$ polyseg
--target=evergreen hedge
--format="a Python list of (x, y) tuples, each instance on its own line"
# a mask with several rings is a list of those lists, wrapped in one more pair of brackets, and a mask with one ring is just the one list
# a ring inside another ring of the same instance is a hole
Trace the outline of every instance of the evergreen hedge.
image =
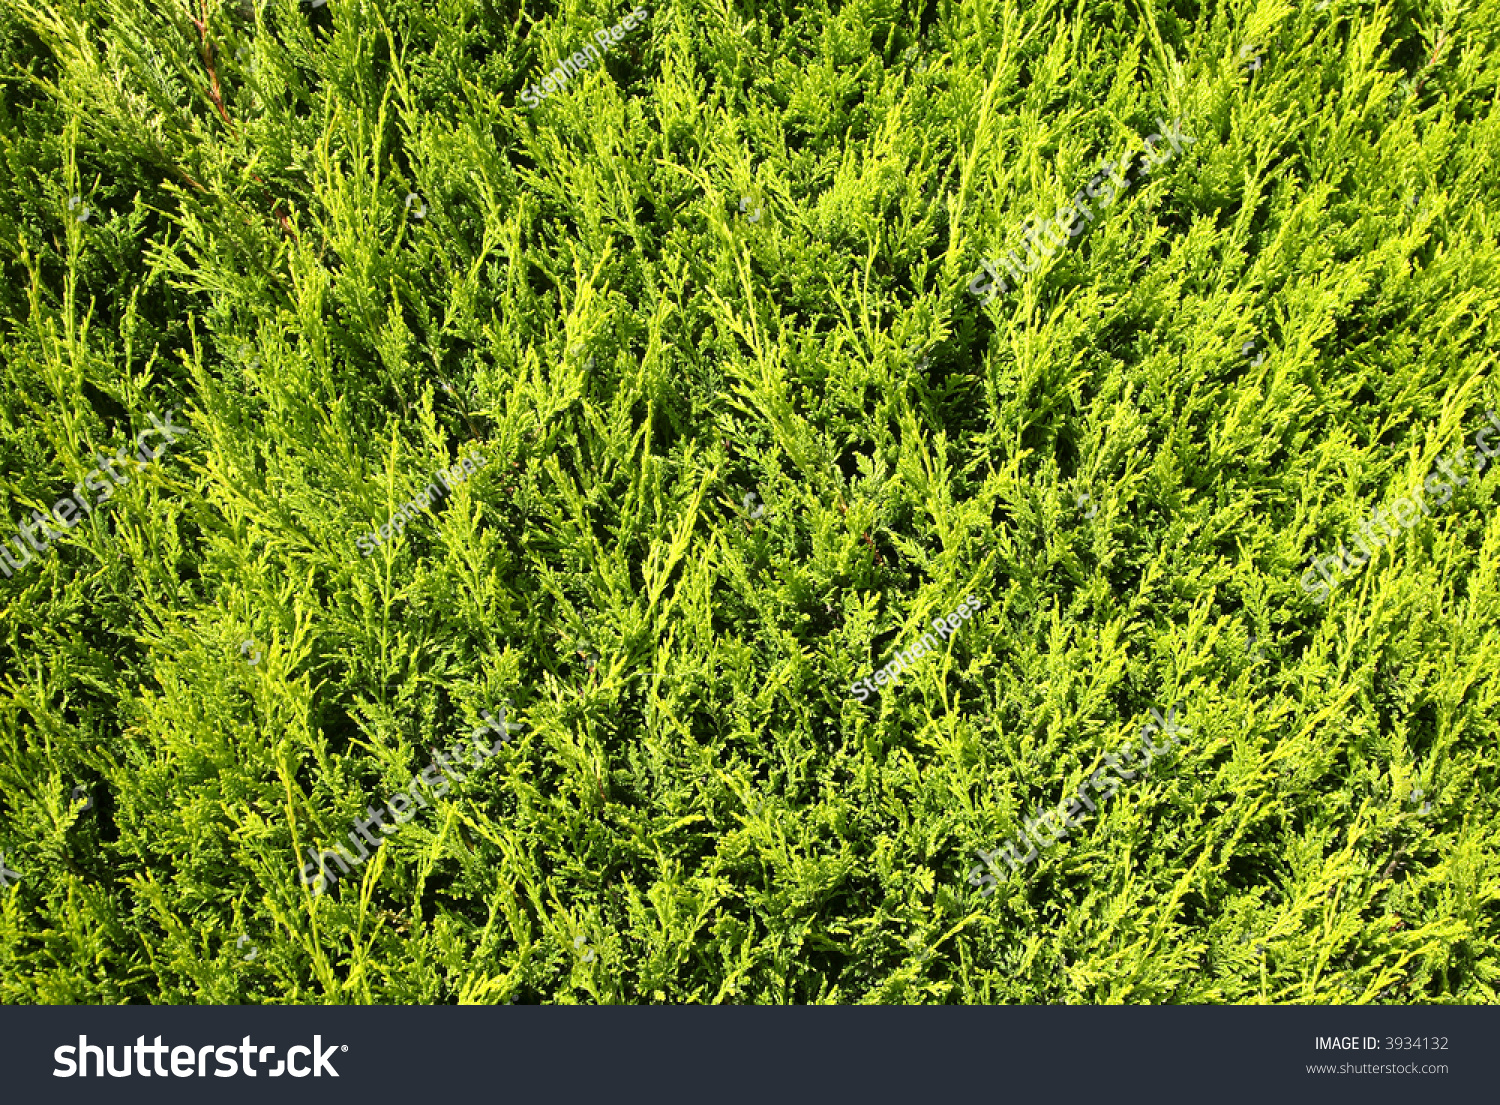
[[(1495, 1002), (1500, 543), (1495, 472), (1477, 475), (1319, 605), (1298, 581), (1378, 506), (1422, 479), (1497, 406), (1496, 80), (1498, 0), (1002, 3), (669, 3), (534, 110), (519, 93), (629, 8), (474, 0), (9, 0), (0, 7), (0, 540), (175, 404), (193, 431), (0, 588), (0, 852), (17, 877), (0, 890), (0, 1001), (11, 1003), (978, 1002)], [(1030, 213), (1052, 211), (1161, 119), (1179, 119), (1196, 142), (1130, 190), (1012, 294), (982, 304), (967, 285)], [(1174, 703), (1191, 733), (1073, 834), (986, 897), (964, 877), (977, 861)], [(300, 866), (506, 701), (525, 731), (322, 895), (298, 878)], [(983, 610), (894, 687), (860, 704), (849, 688), (973, 594)], [(369, 557), (355, 547), (444, 467), (479, 452), (488, 465)]]

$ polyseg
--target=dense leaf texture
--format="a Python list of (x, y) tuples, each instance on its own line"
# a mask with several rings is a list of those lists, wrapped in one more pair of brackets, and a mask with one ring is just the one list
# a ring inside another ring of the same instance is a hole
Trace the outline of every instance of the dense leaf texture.
[[(534, 111), (520, 92), (629, 9), (455, 0), (10, 0), (0, 7), (0, 509), (0, 540), (175, 403), (193, 432), (0, 587), (0, 850), (21, 879), (0, 891), (0, 1002), (1496, 1002), (1497, 988), (1500, 474), (1479, 473), (1318, 604), (1298, 580), (1486, 422), (1496, 350), (1499, 1), (1229, 5), (932, 3), (666, 4)], [(964, 874), (1043, 803), (1056, 803), (1158, 709), (1178, 702), (1190, 737), (989, 898)], [(507, 699), (526, 729), (323, 895), (303, 884), (298, 868)], [(1098, 171), (1157, 129), (1161, 117), (1194, 138), (1005, 296), (981, 304), (968, 282)], [(972, 594), (984, 609), (897, 685), (860, 704), (849, 689)], [(490, 463), (367, 557), (356, 546), (449, 464), (482, 453)]]

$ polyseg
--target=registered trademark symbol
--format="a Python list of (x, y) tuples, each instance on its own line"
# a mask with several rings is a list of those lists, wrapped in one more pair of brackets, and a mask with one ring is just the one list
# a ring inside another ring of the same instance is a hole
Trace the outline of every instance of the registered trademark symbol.
[(341, 1046), (341, 1051), (347, 1052), (349, 1049), (347, 1044)]

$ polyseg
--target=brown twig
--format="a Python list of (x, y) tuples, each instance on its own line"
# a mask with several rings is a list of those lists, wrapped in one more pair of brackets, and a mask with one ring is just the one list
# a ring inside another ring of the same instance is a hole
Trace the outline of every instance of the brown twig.
[(1433, 51), (1425, 65), (1412, 94), (1414, 100), (1420, 96), (1423, 85), (1427, 78), (1427, 72), (1436, 61), (1448, 37), (1448, 31), (1445, 27), (1439, 34)]
[[(207, 0), (200, 0), (199, 9), (200, 18), (194, 18), (190, 13), (188, 18), (199, 34), (199, 47), (204, 67), (209, 79), (208, 95), (216, 110), (232, 136), (238, 138), (238, 131), (227, 110), (221, 82), (216, 69), (214, 47), (208, 35), (208, 21)], [(287, 215), (280, 211), (281, 200), (272, 198), (263, 179), (251, 172), (251, 177), (262, 186), (264, 198), (271, 206), (271, 215), (280, 225), (285, 233), (295, 240), (301, 241)], [(178, 173), (193, 186), (201, 192), (207, 193), (207, 189), (179, 169)]]
[(208, 189), (190, 175), (175, 164), (168, 164), (171, 169), (188, 184), (201, 193), (208, 194)]
[(200, 52), (210, 80), (208, 91), (210, 98), (231, 134), (237, 136), (237, 131), (227, 112), (223, 98), (222, 89), (214, 63), (213, 47), (208, 37), (207, 23), (208, 21), (207, 0), (200, 0), (200, 9), (201, 19), (189, 18), (200, 34)]
[(291, 223), (287, 215), (279, 212), (280, 201), (277, 200), (272, 212), (278, 219), (284, 231), (294, 239), (300, 242), (300, 238)]
[[(875, 557), (874, 562), (876, 566), (884, 567), (884, 561), (877, 547), (869, 535), (868, 531), (864, 531), (861, 536), (862, 540), (874, 551)], [(836, 504), (843, 514), (847, 515), (848, 509), (841, 496), (837, 497)]]
[(1402, 859), (1406, 853), (1404, 848), (1398, 847), (1392, 859), (1386, 867), (1382, 875), (1382, 880), (1387, 880), (1392, 878), (1403, 866)]

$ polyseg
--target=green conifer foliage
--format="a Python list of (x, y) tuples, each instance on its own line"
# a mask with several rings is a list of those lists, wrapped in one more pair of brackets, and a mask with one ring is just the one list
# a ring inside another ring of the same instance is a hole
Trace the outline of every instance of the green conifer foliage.
[[(1500, 472), (1476, 472), (1317, 603), (1302, 582), (1379, 507), (1416, 488), (1497, 409), (1495, 302), (1500, 0), (1177, 5), (903, 2), (666, 5), (535, 109), (520, 94), (628, 8), (457, 0), (9, 0), (0, 19), (0, 542), (176, 404), (191, 431), (0, 586), (0, 854), (20, 878), (0, 888), (0, 1000), (7, 1003), (1000, 1002), (1496, 1002), (1498, 989)], [(964, 874), (1137, 733), (1152, 709), (1180, 703), (1191, 735), (989, 896)], [(526, 728), (320, 895), (298, 873), (505, 701)], [(1141, 153), (1160, 120), (1179, 120), (1192, 143), (1136, 180), (1006, 294), (981, 303), (969, 281), (1116, 159)], [(973, 594), (983, 609), (899, 681), (861, 703), (849, 688)], [(487, 462), (368, 556), (356, 545), (463, 457)]]

